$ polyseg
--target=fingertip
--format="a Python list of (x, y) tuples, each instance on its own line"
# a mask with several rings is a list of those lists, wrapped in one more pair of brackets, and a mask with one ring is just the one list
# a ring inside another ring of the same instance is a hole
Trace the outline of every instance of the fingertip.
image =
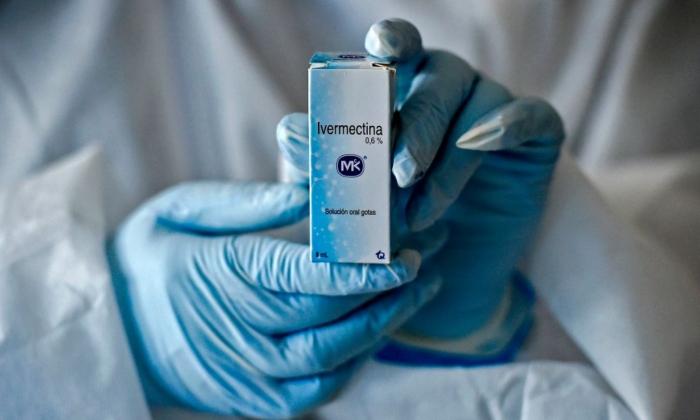
[(293, 203), (303, 203), (308, 202), (309, 198), (309, 193), (308, 189), (301, 185), (297, 184), (284, 184), (280, 183), (275, 186), (284, 192), (286, 189), (286, 194), (288, 198), (288, 202)]
[(419, 267), (422, 260), (421, 254), (416, 250), (414, 249), (404, 249), (400, 251), (400, 254), (403, 259), (404, 258), (417, 268), (418, 267)]
[(308, 169), (308, 164), (309, 158), (308, 154), (309, 144), (308, 121), (308, 115), (304, 113), (289, 114), (282, 118), (278, 124), (276, 131), (278, 146), (282, 155), (286, 161), (290, 163), (296, 168), (304, 171)]
[(422, 39), (418, 30), (415, 26), (406, 20), (395, 18), (381, 20), (371, 26), (366, 36), (365, 43), (366, 50), (371, 54), (377, 57), (399, 61), (406, 61), (411, 59), (423, 51)]
[[(416, 277), (422, 261), (422, 256), (417, 250), (411, 249), (403, 249), (399, 251), (395, 263), (388, 267), (399, 265), (402, 270), (403, 278), (397, 279), (403, 283), (413, 280)], [(394, 270), (395, 274), (396, 270)]]
[(402, 188), (407, 188), (414, 184), (421, 179), (424, 173), (419, 167), (419, 166), (415, 159), (407, 152), (400, 152), (396, 154), (392, 167), (392, 172), (397, 181), (397, 184)]
[(277, 125), (277, 137), (279, 138), (283, 137), (289, 133), (291, 133), (297, 136), (301, 136), (300, 140), (304, 141), (308, 144), (308, 114), (304, 113), (292, 113), (284, 116)]
[(287, 196), (286, 200), (280, 200), (281, 202), (285, 202), (289, 205), (288, 209), (293, 212), (298, 216), (304, 216), (309, 214), (309, 201), (310, 199), (309, 192), (305, 185), (287, 183), (289, 184), (279, 184), (287, 187)]

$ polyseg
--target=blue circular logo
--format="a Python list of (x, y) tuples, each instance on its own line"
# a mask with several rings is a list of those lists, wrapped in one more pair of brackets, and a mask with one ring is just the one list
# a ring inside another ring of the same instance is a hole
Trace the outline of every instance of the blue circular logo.
[(361, 156), (351, 154), (346, 154), (339, 157), (336, 162), (336, 169), (339, 175), (346, 177), (359, 177), (364, 171), (364, 162)]

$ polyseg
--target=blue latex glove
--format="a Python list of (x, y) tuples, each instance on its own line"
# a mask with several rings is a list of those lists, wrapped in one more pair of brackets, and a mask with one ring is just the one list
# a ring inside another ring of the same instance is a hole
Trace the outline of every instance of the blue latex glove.
[[(252, 233), (294, 223), (308, 215), (308, 190), (292, 184), (239, 183), (208, 183), (187, 184), (165, 191), (142, 206), (120, 228), (108, 249), (119, 305), (150, 403), (179, 404), (194, 409), (259, 417), (287, 417), (317, 405), (332, 396), (348, 380), (355, 367), (438, 290), (440, 281), (434, 276), (423, 276), (422, 281), (413, 281), (421, 263), (421, 254), (414, 250), (401, 250), (390, 266), (349, 264), (311, 264), (307, 246)], [(422, 242), (426, 256), (440, 246), (441, 239)]]
[[(440, 293), (409, 322), (406, 329), (414, 334), (454, 339), (467, 336), (487, 324), (512, 293), (507, 295), (515, 269), (540, 219), (564, 134), (561, 120), (553, 108), (543, 100), (532, 98), (516, 99), (502, 86), (479, 74), (460, 58), (448, 52), (423, 49), (420, 35), (415, 27), (406, 21), (396, 19), (379, 22), (370, 29), (365, 44), (369, 54), (397, 60), (398, 94), (401, 126), (395, 145), (392, 171), (401, 189), (399, 202), (405, 203), (406, 230), (413, 232), (422, 231), (439, 220), (448, 226), (451, 238), (431, 263), (441, 273), (444, 283)], [(292, 166), (297, 179), (308, 174), (308, 128), (305, 114), (292, 114), (283, 119), (278, 128), (278, 141), (283, 155)], [(491, 348), (505, 345), (530, 319), (526, 316), (504, 318), (503, 325), (489, 328), (497, 332), (499, 343), (490, 343)], [(529, 312), (532, 299), (519, 299), (521, 307), (510, 307), (516, 311)], [(495, 361), (501, 356), (494, 353)]]

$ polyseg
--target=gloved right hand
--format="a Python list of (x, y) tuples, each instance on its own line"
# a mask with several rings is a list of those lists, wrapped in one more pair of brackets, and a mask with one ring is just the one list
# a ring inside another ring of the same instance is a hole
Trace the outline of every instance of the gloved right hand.
[[(119, 305), (149, 400), (173, 403), (205, 411), (261, 417), (287, 417), (310, 408), (328, 399), (348, 380), (356, 366), (439, 289), (439, 279), (428, 275), (414, 282), (422, 257), (416, 250), (401, 250), (390, 265), (330, 264), (310, 263), (309, 247), (252, 233), (297, 222), (308, 214), (308, 192), (301, 186), (290, 184), (237, 183), (193, 183), (169, 189), (143, 205), (121, 226), (108, 250)], [(425, 255), (433, 252), (445, 239), (435, 238), (423, 243)]]
[[(387, 19), (370, 27), (365, 42), (367, 53), (396, 62), (398, 112), (401, 123), (393, 150), (392, 172), (397, 183), (398, 216), (392, 221), (401, 228), (406, 225), (404, 236), (409, 238), (438, 223), (444, 223), (450, 232), (449, 242), (429, 264), (441, 273), (444, 283), (439, 295), (406, 324), (405, 331), (421, 338), (428, 337), (443, 340), (452, 350), (456, 341), (460, 342), (460, 363), (491, 363), (512, 357), (528, 328), (534, 299), (526, 281), (515, 274), (517, 265), (527, 250), (541, 217), (564, 135), (562, 120), (552, 106), (539, 98), (516, 98), (503, 86), (476, 71), (458, 56), (447, 51), (424, 49), (418, 29), (409, 22), (399, 19)], [(309, 162), (308, 117), (303, 114), (292, 114), (282, 119), (278, 128), (278, 142), (283, 156), (289, 164), (286, 170), (289, 177), (307, 183)]]

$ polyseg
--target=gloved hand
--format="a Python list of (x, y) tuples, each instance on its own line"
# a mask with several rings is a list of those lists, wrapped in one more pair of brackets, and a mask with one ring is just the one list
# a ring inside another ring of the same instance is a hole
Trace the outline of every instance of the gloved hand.
[[(297, 184), (213, 183), (188, 183), (168, 190), (143, 205), (120, 227), (108, 250), (119, 305), (150, 403), (180, 404), (190, 408), (225, 414), (240, 414), (257, 417), (286, 417), (317, 405), (332, 396), (348, 380), (355, 367), (381, 343), (385, 335), (397, 328), (439, 290), (439, 278), (425, 275), (421, 281), (413, 281), (421, 263), (421, 254), (414, 250), (401, 250), (391, 265), (327, 264), (310, 263), (309, 247), (253, 233), (294, 223), (308, 215), (308, 192)], [(440, 246), (441, 239), (422, 242), (426, 256)]]
[[(420, 35), (415, 27), (406, 21), (395, 19), (378, 22), (369, 30), (365, 45), (369, 53), (382, 58), (390, 58), (397, 62), (397, 96), (402, 124), (394, 148), (392, 171), (401, 189), (399, 202), (404, 202), (407, 230), (414, 232), (422, 231), (439, 220), (447, 224), (450, 234), (449, 241), (432, 262), (442, 275), (444, 283), (440, 293), (407, 324), (406, 329), (418, 335), (448, 338), (465, 337), (480, 329), (492, 319), (512, 296), (511, 279), (540, 218), (564, 134), (561, 120), (553, 108), (542, 100), (533, 98), (516, 99), (502, 86), (479, 74), (460, 58), (446, 51), (424, 50)], [(308, 128), (305, 114), (292, 114), (284, 118), (278, 127), (278, 141), (283, 155), (292, 166), (297, 179), (308, 172)], [(504, 318), (502, 312), (498, 321), (504, 324), (488, 327), (498, 335), (499, 343), (490, 342), (492, 348), (506, 343), (528, 317)], [(529, 311), (530, 307), (520, 307), (517, 311)]]

